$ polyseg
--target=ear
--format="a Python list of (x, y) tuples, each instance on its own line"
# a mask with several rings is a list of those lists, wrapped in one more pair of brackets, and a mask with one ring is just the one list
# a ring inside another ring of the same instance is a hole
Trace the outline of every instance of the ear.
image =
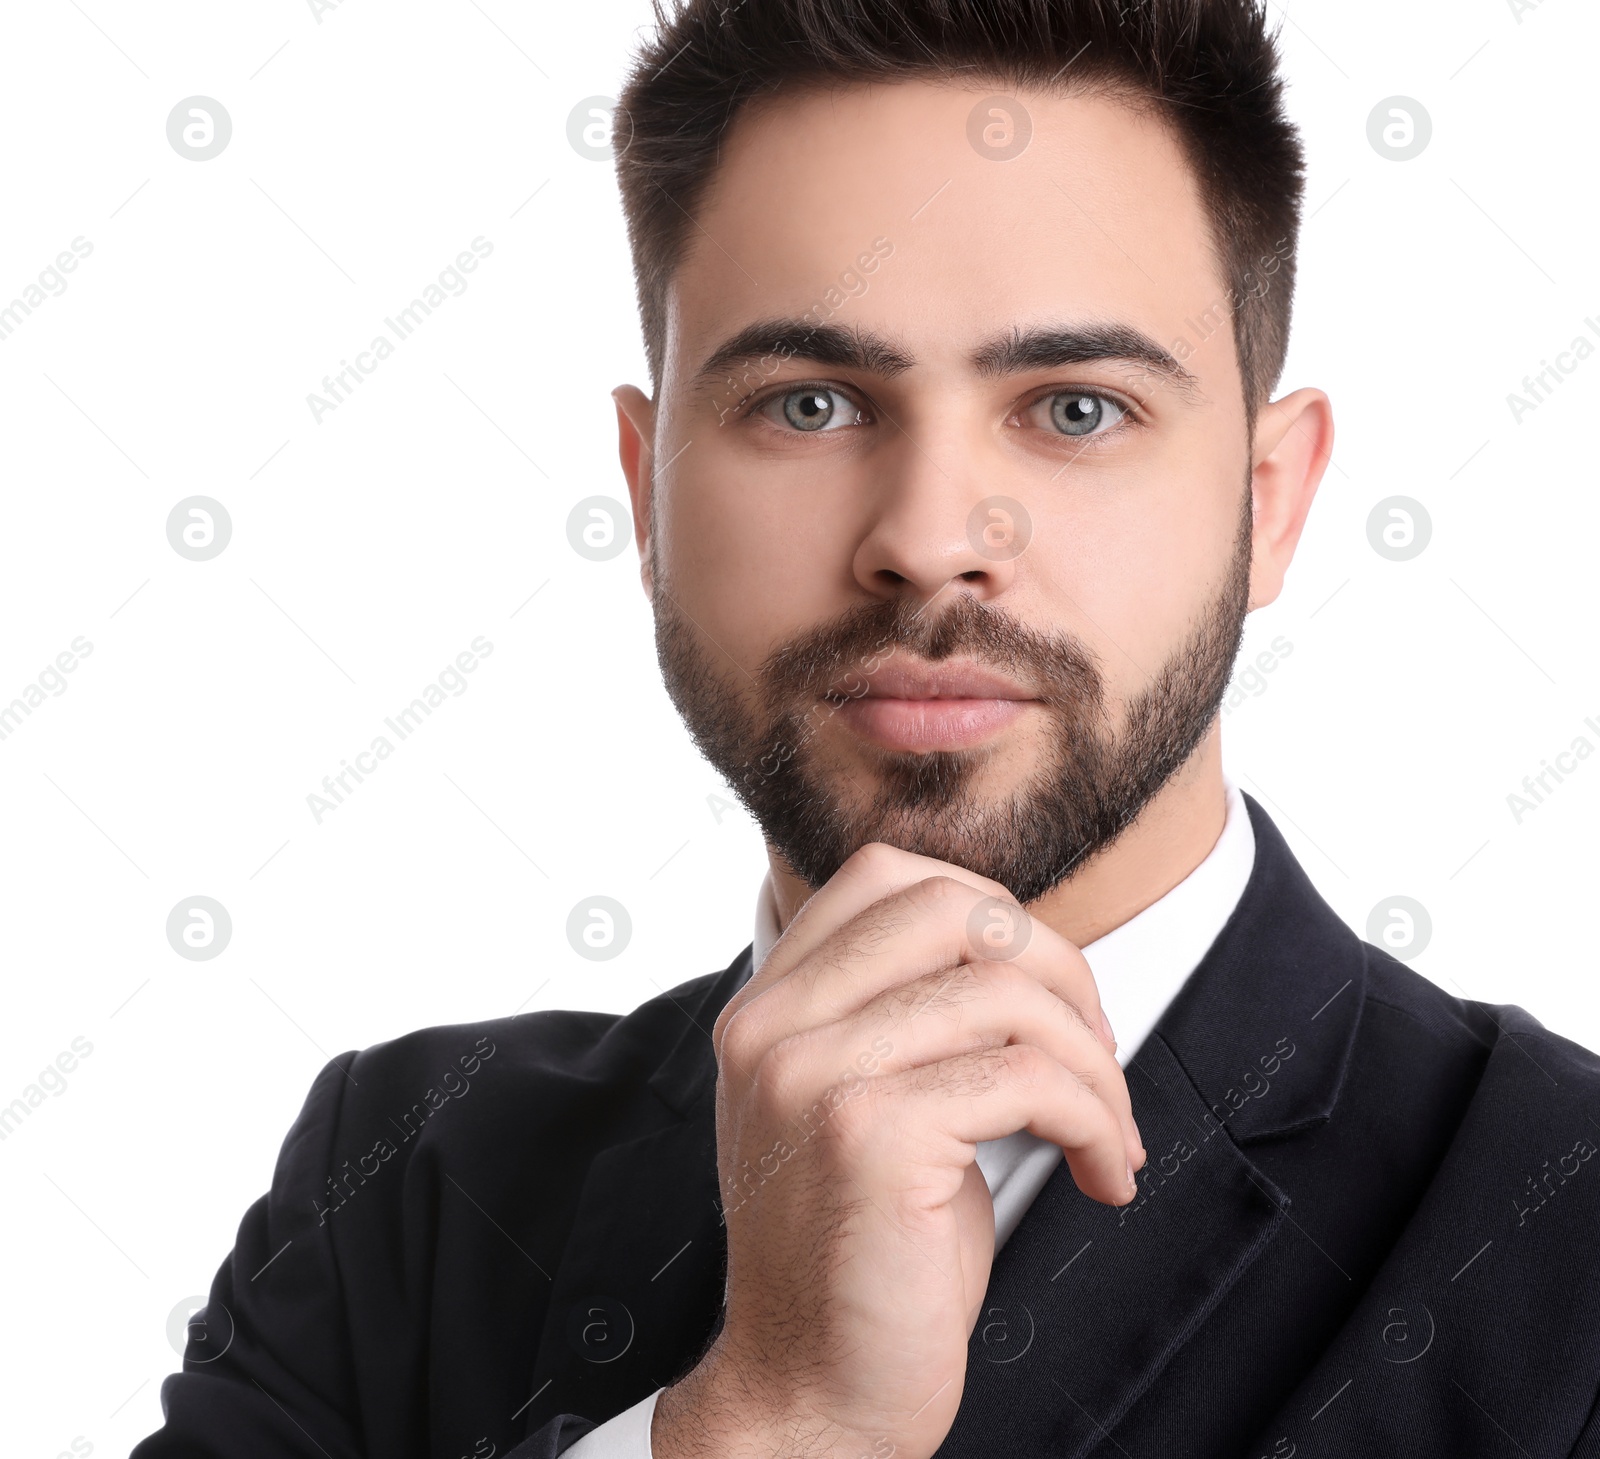
[(611, 392), (617, 412), (619, 458), (628, 487), (637, 548), (640, 555), (641, 580), (647, 597), (654, 597), (650, 567), (650, 536), (652, 529), (653, 448), (655, 404), (633, 385), (621, 385)]
[(1253, 455), (1252, 490), (1254, 520), (1249, 610), (1253, 610), (1277, 599), (1316, 492), (1332, 455), (1334, 426), (1330, 399), (1320, 390), (1305, 388), (1264, 406), (1258, 417)]

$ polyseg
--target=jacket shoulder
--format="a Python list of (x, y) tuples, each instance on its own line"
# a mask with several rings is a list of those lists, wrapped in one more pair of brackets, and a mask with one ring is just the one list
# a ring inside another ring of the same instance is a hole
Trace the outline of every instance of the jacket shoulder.
[(1413, 1027), (1413, 1036), (1425, 1036), (1439, 1043), (1460, 1046), (1475, 1043), (1489, 1056), (1526, 1054), (1536, 1056), (1541, 1064), (1560, 1066), (1550, 1071), (1554, 1079), (1573, 1085), (1572, 1094), (1600, 1092), (1600, 1054), (1550, 1028), (1521, 1005), (1481, 1001), (1455, 995), (1376, 945), (1365, 941), (1367, 1002), (1403, 1015)]
[(697, 1018), (721, 973), (691, 978), (622, 1014), (576, 1009), (547, 1009), (505, 1017), (429, 1026), (371, 1045), (340, 1060), (363, 1089), (389, 1098), (443, 1083), (452, 1068), (465, 1074), (492, 1065), (497, 1085), (515, 1086), (519, 1100), (531, 1093), (637, 1086), (649, 1080)]

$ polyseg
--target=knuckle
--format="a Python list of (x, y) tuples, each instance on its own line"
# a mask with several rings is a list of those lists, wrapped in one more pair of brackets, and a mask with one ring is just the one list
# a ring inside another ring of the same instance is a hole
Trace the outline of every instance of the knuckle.
[(777, 1042), (763, 1054), (756, 1068), (756, 1082), (764, 1105), (776, 1111), (783, 1111), (805, 1101), (804, 1074), (804, 1055), (798, 1039), (792, 1037)]
[(870, 881), (886, 878), (899, 864), (905, 853), (885, 842), (874, 841), (863, 844), (850, 854), (840, 869), (848, 869), (851, 875)]
[(744, 1004), (719, 1018), (720, 1038), (715, 1046), (721, 1065), (730, 1066), (735, 1074), (740, 1074), (750, 1069), (760, 1051), (760, 1037), (756, 1018), (748, 1004)]
[(976, 899), (974, 889), (964, 881), (945, 873), (924, 879), (921, 885), (927, 888), (928, 894), (938, 905), (954, 905), (964, 912)]
[(923, 915), (964, 921), (977, 901), (977, 894), (971, 886), (952, 876), (937, 874), (917, 881), (906, 888), (905, 894)]
[(1048, 1080), (1052, 1071), (1052, 1063), (1039, 1048), (1029, 1044), (1011, 1044), (997, 1051), (995, 1055), (1001, 1065), (1011, 1076), (1029, 1087), (1037, 1087)]
[(1011, 962), (980, 959), (968, 964), (970, 975), (988, 995), (1000, 1000), (1018, 1001), (1028, 998), (1038, 986), (1035, 980)]

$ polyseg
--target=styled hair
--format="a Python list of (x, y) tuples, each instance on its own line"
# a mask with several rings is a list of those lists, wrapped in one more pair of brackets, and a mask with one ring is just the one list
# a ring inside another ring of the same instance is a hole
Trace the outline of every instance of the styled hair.
[(659, 389), (664, 366), (666, 293), (719, 160), (723, 136), (745, 103), (787, 89), (919, 79), (1108, 95), (1164, 120), (1191, 168), (1211, 226), (1213, 261), (1225, 287), (1251, 428), (1282, 373), (1289, 335), (1304, 174), (1304, 148), (1283, 107), (1276, 34), (1266, 32), (1264, 0), (652, 0), (658, 30), (634, 58), (614, 119), (616, 166), (634, 264), (643, 336), (653, 387)]

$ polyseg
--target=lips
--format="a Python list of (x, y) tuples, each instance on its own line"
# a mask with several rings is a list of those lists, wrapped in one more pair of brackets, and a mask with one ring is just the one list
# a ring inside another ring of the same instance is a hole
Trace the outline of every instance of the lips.
[(827, 692), (826, 698), (843, 700), (871, 698), (923, 701), (950, 700), (994, 700), (1029, 701), (1038, 697), (1026, 687), (974, 663), (952, 661), (937, 664), (885, 663), (871, 672), (859, 671), (841, 676)]
[(840, 677), (826, 696), (839, 719), (858, 737), (885, 750), (921, 753), (975, 749), (1023, 717), (1039, 697), (1024, 686), (968, 660), (926, 664), (898, 661)]

